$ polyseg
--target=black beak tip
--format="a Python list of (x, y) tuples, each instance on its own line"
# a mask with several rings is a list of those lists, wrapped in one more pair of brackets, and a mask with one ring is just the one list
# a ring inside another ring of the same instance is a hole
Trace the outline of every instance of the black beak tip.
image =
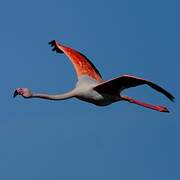
[(17, 95), (19, 95), (17, 90), (15, 90), (13, 96), (14, 99)]

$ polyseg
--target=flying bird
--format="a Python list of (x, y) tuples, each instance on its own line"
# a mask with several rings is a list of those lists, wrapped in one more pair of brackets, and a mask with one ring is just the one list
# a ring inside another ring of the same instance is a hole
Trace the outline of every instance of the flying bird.
[(123, 75), (107, 81), (103, 80), (101, 74), (88, 58), (80, 52), (71, 48), (61, 44), (54, 40), (48, 43), (52, 46), (52, 51), (59, 53), (63, 53), (69, 58), (75, 69), (77, 76), (78, 80), (74, 89), (66, 93), (62, 94), (51, 95), (47, 94), (39, 93), (33, 93), (30, 89), (26, 88), (17, 88), (14, 93), (14, 97), (20, 95), (25, 98), (40, 98), (50, 100), (63, 100), (75, 97), (75, 98), (94, 104), (98, 106), (104, 106), (109, 105), (115, 102), (122, 101), (126, 101), (132, 103), (161, 112), (170, 112), (167, 108), (163, 106), (154, 105), (146, 103), (140, 101), (124, 95), (122, 95), (123, 90), (128, 88), (135, 87), (141, 85), (147, 85), (157, 91), (165, 95), (169, 100), (173, 101), (174, 99), (173, 95), (158, 85), (148, 80), (137, 77), (130, 75)]

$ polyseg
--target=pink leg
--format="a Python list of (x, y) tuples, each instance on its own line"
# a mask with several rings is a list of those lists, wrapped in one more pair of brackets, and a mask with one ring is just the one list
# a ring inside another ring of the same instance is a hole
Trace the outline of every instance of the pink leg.
[(169, 111), (166, 107), (162, 106), (158, 106), (150, 104), (145, 103), (134, 99), (127, 96), (122, 96), (123, 100), (128, 101), (128, 102), (136, 104), (141, 106), (155, 110), (161, 112), (169, 112)]

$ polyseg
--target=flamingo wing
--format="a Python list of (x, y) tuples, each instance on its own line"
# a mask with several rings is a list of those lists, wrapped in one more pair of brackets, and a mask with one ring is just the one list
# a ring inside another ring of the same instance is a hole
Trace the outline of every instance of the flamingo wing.
[(154, 83), (150, 81), (137, 77), (129, 75), (124, 75), (117, 78), (110, 80), (104, 82), (100, 84), (93, 88), (95, 89), (95, 90), (106, 93), (113, 93), (118, 91), (119, 92), (124, 89), (132, 87), (135, 87), (141, 85), (147, 85), (159, 92), (163, 94), (169, 99), (172, 101), (174, 100), (174, 98), (172, 94), (171, 94), (167, 91), (161, 87)]
[(102, 81), (102, 77), (98, 70), (97, 69), (87, 57), (81, 53), (69, 47), (64, 46), (57, 42), (57, 41), (54, 40), (48, 43), (53, 47), (52, 51), (56, 51), (58, 53), (63, 53), (69, 58), (73, 65), (77, 74), (78, 78), (82, 76), (82, 75), (86, 75), (97, 81)]

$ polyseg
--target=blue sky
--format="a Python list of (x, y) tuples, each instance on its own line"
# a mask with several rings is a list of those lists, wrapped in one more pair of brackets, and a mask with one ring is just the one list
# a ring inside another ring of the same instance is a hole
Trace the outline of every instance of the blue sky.
[[(180, 133), (179, 109), (180, 105), (179, 97), (180, 87), (179, 79), (180, 55), (179, 51), (180, 45), (179, 2), (174, 0), (169, 1), (153, 0), (146, 1), (140, 0), (110, 0), (89, 1), (77, 0), (26, 1), (20, 0), (14, 1), (2, 0), (0, 7), (0, 19), (1, 25), (0, 32), (0, 64), (0, 95), (1, 99), (0, 104), (1, 108), (0, 119), (0, 180), (37, 180), (41, 179), (46, 180), (52, 179), (75, 180), (117, 180), (121, 179), (126, 180), (136, 179), (141, 180), (180, 180), (180, 162), (180, 145), (179, 141)], [(147, 87), (141, 87), (130, 89), (125, 93), (144, 101), (168, 106), (171, 113), (160, 113), (124, 102), (118, 103), (102, 108), (74, 99), (58, 102), (53, 102), (35, 99), (29, 100), (20, 98), (12, 99), (13, 90), (17, 87), (27, 87), (37, 92), (59, 93), (69, 91), (77, 81), (73, 67), (65, 56), (53, 53), (47, 43), (53, 38), (82, 52), (88, 56), (100, 71), (106, 80), (124, 74), (132, 74), (152, 80), (173, 93), (176, 98), (175, 104), (171, 102), (162, 95)]]

